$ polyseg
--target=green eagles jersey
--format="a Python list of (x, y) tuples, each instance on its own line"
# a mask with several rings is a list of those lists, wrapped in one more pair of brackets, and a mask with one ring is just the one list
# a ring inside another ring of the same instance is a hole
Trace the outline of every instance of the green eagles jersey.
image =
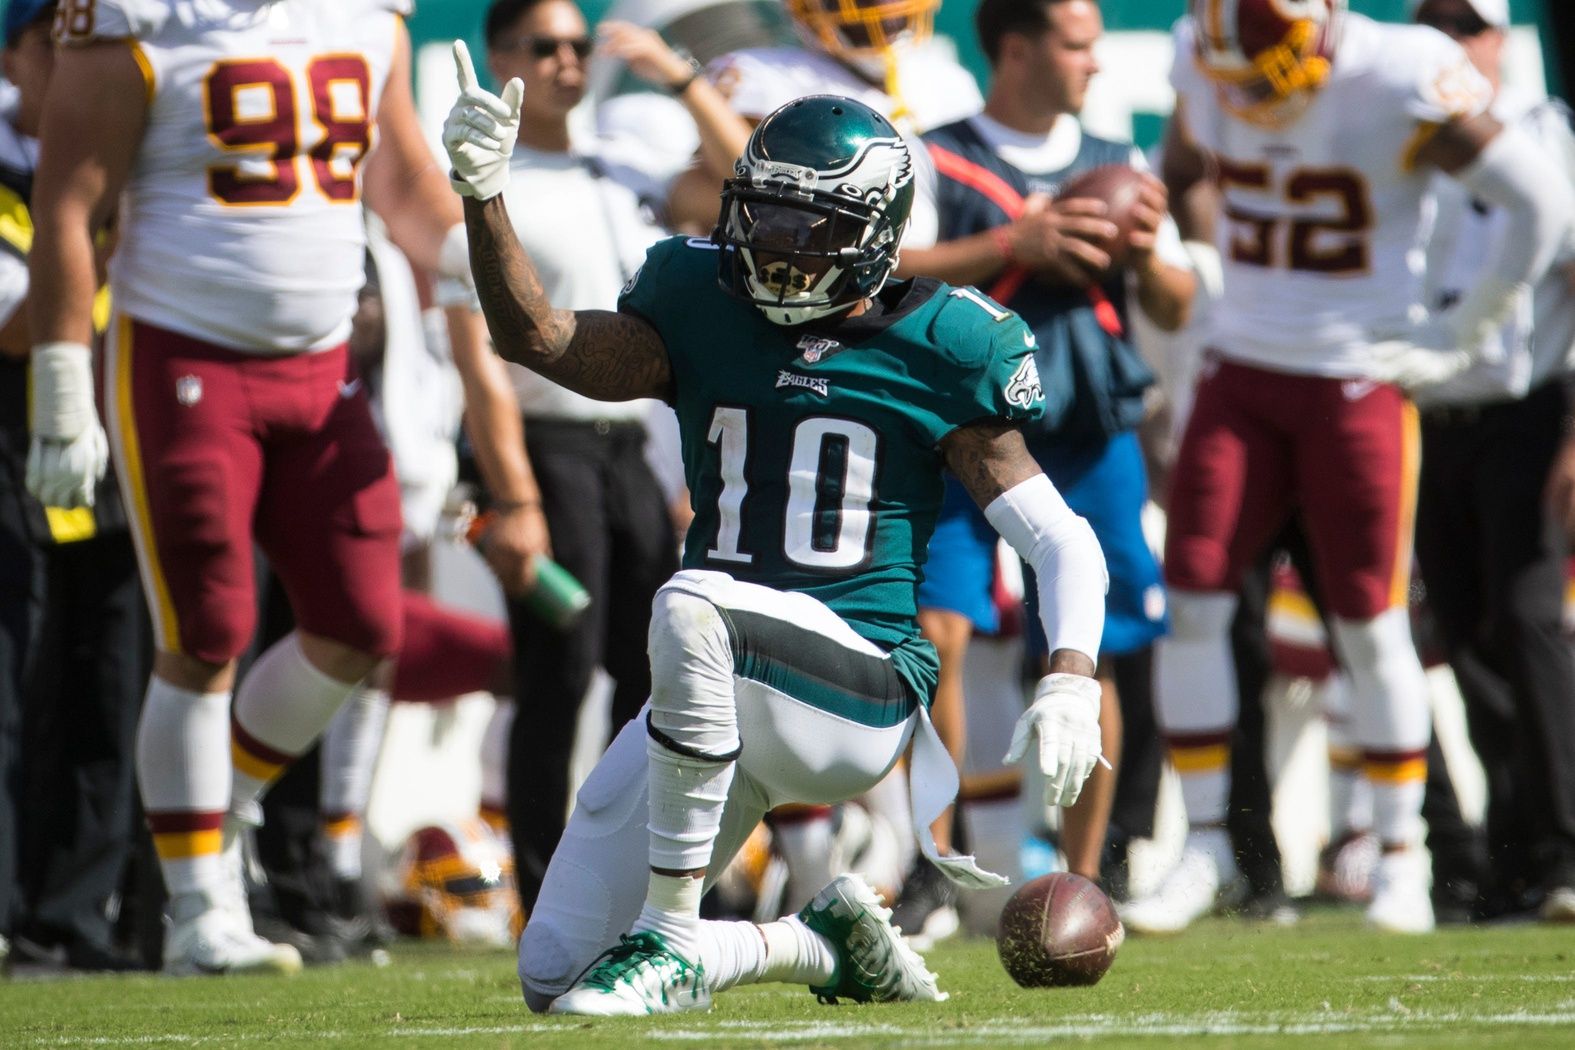
[(916, 592), (943, 493), (941, 439), (958, 426), (987, 419), (1028, 421), (1042, 414), (1043, 398), (1033, 356), (1033, 336), (1018, 317), (974, 290), (923, 279), (888, 289), (881, 314), (844, 320), (828, 335), (772, 324), (752, 305), (728, 296), (717, 283), (718, 250), (709, 240), (674, 238), (656, 244), (619, 299), (619, 310), (641, 316), (659, 330), (671, 362), (685, 471), (695, 516), (686, 539), (684, 567), (726, 572), (737, 579), (815, 596), (891, 657), (919, 701), (929, 703), (939, 671), (935, 651), (918, 634)]

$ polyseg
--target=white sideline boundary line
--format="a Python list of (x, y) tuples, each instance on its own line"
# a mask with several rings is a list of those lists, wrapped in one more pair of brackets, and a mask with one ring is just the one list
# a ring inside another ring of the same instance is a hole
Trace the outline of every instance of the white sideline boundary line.
[[(1484, 1013), (1412, 1011), (1396, 1003), (1395, 1009), (1346, 1015), (1328, 1011), (1277, 1013), (1218, 1012), (1193, 1015), (1158, 1013), (1131, 1015), (1094, 1014), (1070, 1016), (1058, 1024), (1025, 1024), (989, 1023), (940, 1034), (932, 1027), (877, 1023), (865, 1024), (725, 1020), (706, 1028), (654, 1028), (641, 1034), (645, 1040), (685, 1043), (736, 1041), (739, 1036), (766, 1043), (815, 1042), (879, 1038), (900, 1039), (904, 1045), (1036, 1045), (1050, 1039), (1149, 1036), (1184, 1037), (1276, 1035), (1401, 1034), (1444, 1028), (1518, 1026), (1550, 1027), (1575, 1026), (1575, 1000), (1555, 1010)], [(139, 1037), (58, 1037), (33, 1040), (26, 1045), (45, 1047), (233, 1045), (238, 1042), (276, 1041), (278, 1033), (260, 1033), (248, 1036), (166, 1033)], [(426, 1027), (400, 1026), (383, 1030), (384, 1037), (448, 1039), (503, 1035), (570, 1035), (576, 1031), (572, 1025), (531, 1022), (515, 1025)], [(378, 1033), (324, 1031), (313, 1033), (313, 1039), (327, 1041), (374, 1036)]]

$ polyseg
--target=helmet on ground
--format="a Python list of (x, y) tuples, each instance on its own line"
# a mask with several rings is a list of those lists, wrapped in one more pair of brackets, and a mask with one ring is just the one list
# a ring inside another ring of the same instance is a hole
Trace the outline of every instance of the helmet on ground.
[(774, 324), (793, 325), (838, 313), (881, 290), (896, 265), (898, 246), (914, 200), (914, 170), (908, 146), (889, 120), (863, 103), (839, 96), (817, 95), (795, 99), (767, 116), (755, 129), (724, 190), (714, 241), (720, 246), (720, 281), (728, 293), (755, 304)]
[(1222, 101), (1233, 113), (1251, 122), (1273, 126), (1294, 118), (1328, 77), (1347, 0), (1190, 0), (1191, 13), (1196, 26), (1197, 58), (1204, 72), (1219, 85)]
[(843, 59), (875, 58), (897, 43), (920, 42), (931, 34), (935, 12), (940, 7), (940, 0), (786, 0), (786, 5), (795, 22), (826, 52)]
[(411, 833), (399, 855), (396, 870), (399, 889), (389, 903), (389, 919), (402, 934), (426, 937), (445, 937), (458, 943), (505, 947), (515, 944), (521, 925), (511, 849), (478, 817), (424, 826)]

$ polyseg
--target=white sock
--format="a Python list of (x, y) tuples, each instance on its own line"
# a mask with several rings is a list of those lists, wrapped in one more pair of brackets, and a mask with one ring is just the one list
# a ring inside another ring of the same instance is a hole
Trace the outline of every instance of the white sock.
[(755, 980), (821, 986), (829, 983), (836, 969), (837, 960), (835, 951), (827, 939), (811, 930), (795, 916), (789, 916), (756, 927), (765, 947), (763, 966)]
[(200, 693), (180, 688), (154, 675), (149, 681), (135, 743), (138, 785), (168, 892), (172, 895), (220, 890), (226, 884), (221, 859), (223, 815), (230, 805), (229, 717), (231, 696), (226, 692)]
[(724, 807), (734, 775), (735, 765), (732, 761), (710, 762), (678, 755), (653, 739), (647, 739), (649, 799), (649, 867), (671, 871), (692, 871), (707, 868), (710, 863), (714, 842), (720, 829)]
[(632, 932), (654, 932), (660, 934), (675, 951), (691, 961), (698, 961), (701, 940), (700, 931), (699, 907), (704, 888), (704, 878), (697, 877), (664, 875), (653, 871), (650, 875), (646, 900), (632, 927)]
[(700, 958), (712, 991), (719, 992), (740, 984), (758, 983), (766, 967), (767, 947), (759, 928), (748, 922), (738, 921), (709, 921), (702, 924), (702, 943)]
[(357, 688), (335, 714), (322, 738), (319, 805), (330, 870), (339, 879), (357, 879), (361, 874), (363, 815), (369, 802), (373, 776), (387, 718), (389, 700), (386, 691), (376, 687), (364, 686)]
[(1179, 775), (1189, 823), (1194, 825), (1219, 823), (1226, 816), (1229, 788), (1229, 740), (1238, 715), (1238, 700), (1228, 633), (1237, 602), (1233, 593), (1173, 591), (1169, 600), (1173, 621), (1173, 634), (1156, 642), (1154, 686), (1156, 709), (1172, 763)]
[(1365, 779), (1372, 785), (1373, 830), (1385, 845), (1418, 843), (1423, 835), (1420, 808), (1425, 791), (1426, 753), (1431, 733), (1431, 711), (1428, 700), (1426, 679), (1412, 641), (1408, 609), (1389, 609), (1369, 621), (1334, 620), (1335, 634), (1350, 674), (1355, 739), (1362, 748)]
[(322, 770), (318, 805), (324, 814), (363, 813), (370, 798), (372, 782), (389, 708), (389, 699), (386, 690), (370, 686), (362, 686), (353, 691), (334, 716), (323, 736), (321, 751)]
[(243, 806), (255, 801), (291, 760), (307, 750), (323, 732), (338, 709), (358, 684), (340, 681), (321, 672), (306, 659), (297, 634), (292, 632), (267, 650), (253, 665), (235, 694), (232, 756), (235, 768), (231, 804)]
[(1393, 781), (1367, 779), (1372, 791), (1373, 831), (1385, 846), (1417, 846), (1422, 842), (1424, 829), (1420, 811), (1425, 793), (1425, 758), (1419, 760), (1421, 774)]

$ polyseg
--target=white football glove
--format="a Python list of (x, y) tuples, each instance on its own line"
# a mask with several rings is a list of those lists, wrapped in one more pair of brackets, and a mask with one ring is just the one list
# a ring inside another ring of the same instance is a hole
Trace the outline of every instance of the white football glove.
[(1374, 340), (1370, 348), (1373, 379), (1394, 384), (1409, 393), (1434, 384), (1442, 383), (1467, 370), (1476, 362), (1481, 344), (1464, 345), (1460, 331), (1447, 315), (1434, 314), (1421, 322), (1399, 330), (1377, 330), (1372, 333)]
[(1018, 721), (1004, 761), (1010, 764), (1023, 759), (1036, 737), (1038, 761), (1045, 780), (1045, 803), (1049, 806), (1070, 806), (1076, 801), (1084, 783), (1102, 757), (1102, 747), (1099, 720), (1101, 689), (1098, 680), (1082, 675), (1058, 673), (1046, 676), (1039, 682), (1033, 703)]
[(108, 458), (107, 438), (99, 420), (95, 402), (91, 350), (83, 344), (54, 341), (33, 347), (30, 366), (32, 395), (31, 440), (26, 470), (26, 488), (45, 506), (68, 508), (94, 505), (96, 483), (105, 475)]
[(482, 201), (496, 196), (508, 182), (510, 158), (517, 138), (523, 89), (522, 80), (513, 77), (505, 86), (500, 97), (480, 86), (468, 49), (463, 41), (455, 40), (453, 48), (460, 93), (444, 123), (443, 142), (451, 162), (451, 183), (456, 192)]

